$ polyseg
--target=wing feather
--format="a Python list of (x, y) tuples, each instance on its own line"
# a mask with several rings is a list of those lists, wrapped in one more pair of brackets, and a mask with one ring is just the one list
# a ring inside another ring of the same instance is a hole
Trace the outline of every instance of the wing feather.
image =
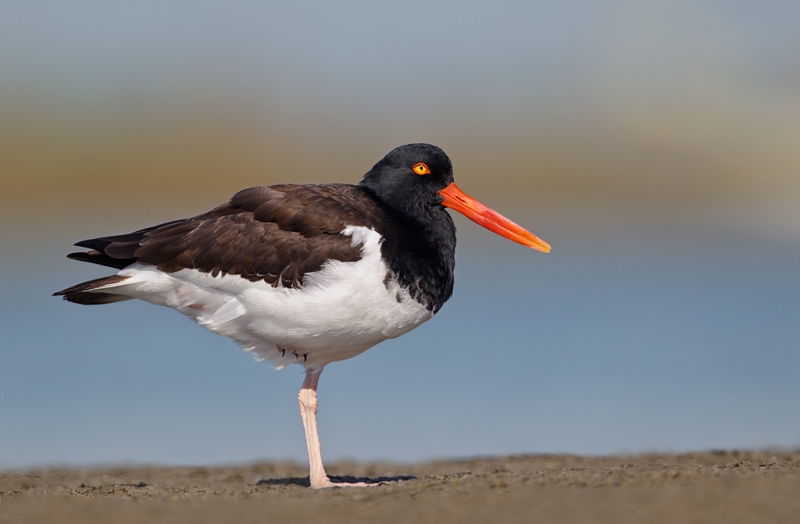
[(155, 266), (166, 272), (174, 272), (186, 268), (193, 268), (216, 275), (221, 274), (238, 275), (253, 281), (263, 280), (275, 286), (300, 287), (305, 273), (318, 271), (327, 260), (351, 262), (361, 259), (360, 246), (352, 246), (350, 238), (340, 234), (348, 225), (372, 227), (385, 215), (374, 199), (356, 186), (340, 184), (323, 185), (280, 185), (249, 188), (239, 192), (226, 203), (206, 213), (188, 219), (178, 220), (126, 234), (85, 240), (75, 244), (93, 251), (71, 254), (70, 258), (121, 268), (136, 262)]

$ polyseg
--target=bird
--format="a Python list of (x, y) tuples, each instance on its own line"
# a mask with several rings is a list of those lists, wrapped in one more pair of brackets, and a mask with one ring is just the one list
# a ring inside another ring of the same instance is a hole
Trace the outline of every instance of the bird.
[(546, 253), (552, 249), (548, 243), (461, 191), (455, 184), (451, 160), (441, 147), (417, 142), (394, 148), (371, 168), (358, 184), (282, 184), (253, 187), (238, 192), (227, 202), (207, 212), (128, 233), (80, 241), (74, 245), (87, 250), (68, 254), (67, 258), (117, 269), (116, 274), (84, 282), (53, 294), (75, 304), (97, 305), (137, 299), (177, 310), (205, 328), (232, 339), (259, 359), (271, 361), (276, 368), (299, 363), (306, 371), (298, 399), (309, 459), (309, 484), (312, 489), (370, 485), (363, 482), (333, 482), (324, 470), (317, 426), (317, 383), (326, 364), (354, 357), (381, 342), (405, 334), (433, 317), (453, 294), (456, 239), (456, 229), (448, 208), (459, 212), (489, 230), (522, 245)]

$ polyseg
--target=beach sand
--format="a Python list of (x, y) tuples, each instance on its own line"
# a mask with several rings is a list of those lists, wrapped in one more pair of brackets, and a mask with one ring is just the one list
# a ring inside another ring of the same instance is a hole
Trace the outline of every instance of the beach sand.
[(0, 473), (0, 523), (73, 523), (112, 522), (116, 523), (307, 522), (483, 522), (658, 523), (662, 522), (701, 523), (800, 522), (800, 451), (722, 451), (668, 455), (660, 454), (596, 457), (561, 455), (531, 455), (436, 461), (409, 465), (341, 462), (328, 465), (329, 474), (377, 482), (374, 487), (309, 490), (305, 465), (289, 462), (269, 462), (227, 467), (157, 467), (53, 468), (28, 471), (12, 471)]

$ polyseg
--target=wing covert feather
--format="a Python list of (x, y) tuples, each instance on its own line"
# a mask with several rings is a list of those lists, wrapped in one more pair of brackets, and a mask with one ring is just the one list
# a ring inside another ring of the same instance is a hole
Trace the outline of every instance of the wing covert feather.
[(83, 241), (77, 244), (95, 250), (93, 254), (76, 254), (75, 258), (116, 267), (125, 267), (135, 262), (153, 265), (166, 272), (174, 272), (186, 268), (197, 269), (214, 275), (225, 274), (238, 275), (252, 281), (263, 280), (274, 286), (301, 287), (304, 274), (319, 270), (327, 260), (354, 262), (361, 258), (361, 246), (352, 246), (350, 237), (339, 234), (349, 225), (372, 227), (385, 215), (374, 199), (355, 186), (342, 184), (321, 185), (279, 185), (254, 187), (238, 192), (226, 203), (206, 213), (190, 218), (166, 223), (132, 233)]

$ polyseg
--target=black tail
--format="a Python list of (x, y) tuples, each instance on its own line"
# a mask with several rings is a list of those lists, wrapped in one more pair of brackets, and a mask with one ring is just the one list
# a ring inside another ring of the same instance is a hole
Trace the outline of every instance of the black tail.
[(63, 296), (64, 300), (75, 303), (86, 305), (95, 305), (112, 303), (131, 299), (132, 297), (100, 291), (91, 291), (113, 283), (114, 284), (126, 280), (128, 276), (114, 275), (110, 276), (88, 281), (54, 293), (53, 296)]
[(184, 222), (186, 220), (176, 220), (131, 233), (85, 240), (76, 243), (75, 246), (88, 248), (92, 251), (71, 253), (66, 256), (70, 259), (97, 264), (118, 269), (122, 269), (136, 262), (135, 252), (140, 246), (142, 241), (149, 232), (162, 227)]
[[(74, 245), (87, 248), (91, 251), (70, 253), (66, 256), (70, 259), (97, 264), (117, 269), (123, 269), (137, 262), (136, 252), (147, 235), (153, 230), (188, 222), (183, 219), (162, 224), (126, 234), (83, 240)], [(106, 285), (118, 283), (130, 277), (125, 276), (113, 275), (108, 277), (88, 281), (54, 293), (54, 296), (62, 296), (66, 301), (87, 305), (104, 304), (128, 300), (132, 297), (103, 291), (98, 289)]]

